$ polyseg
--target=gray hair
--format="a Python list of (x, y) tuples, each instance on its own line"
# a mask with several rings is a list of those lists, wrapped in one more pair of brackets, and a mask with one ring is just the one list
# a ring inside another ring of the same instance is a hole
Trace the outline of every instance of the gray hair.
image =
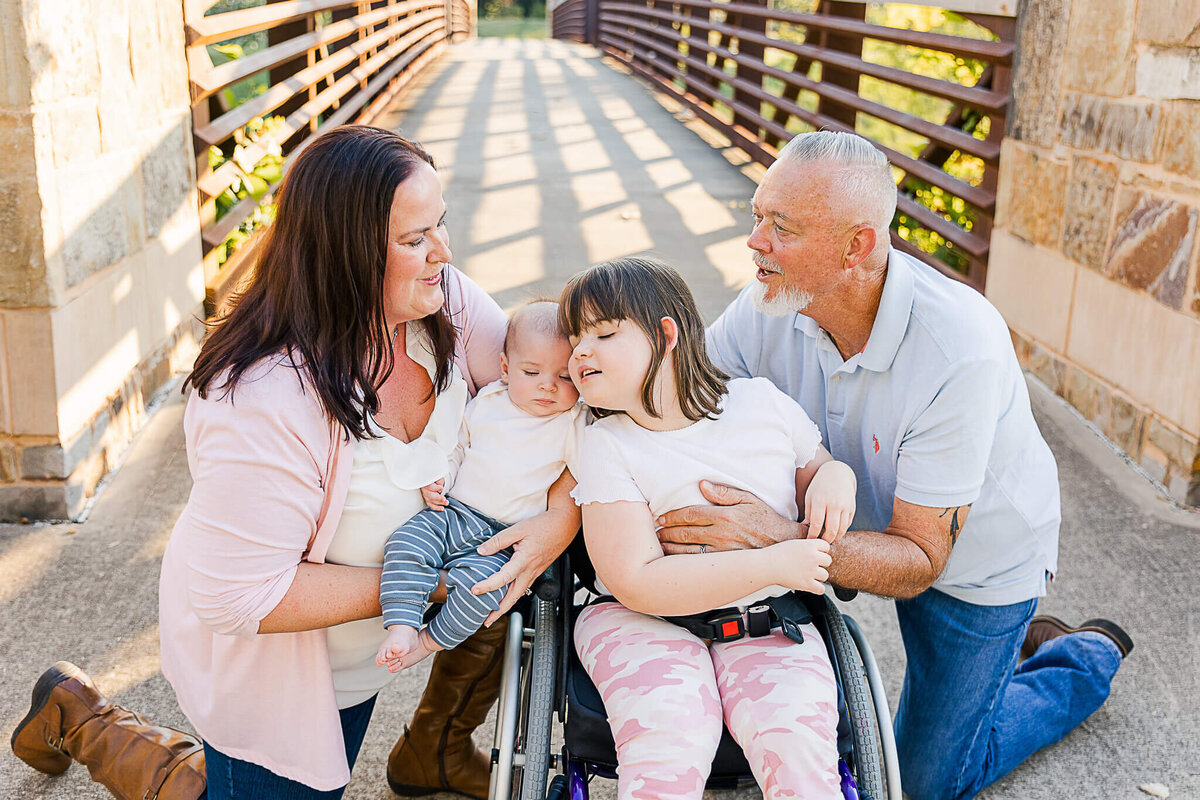
[(874, 228), (881, 242), (886, 242), (890, 225), (896, 209), (897, 194), (896, 183), (885, 154), (866, 138), (853, 133), (833, 131), (815, 131), (796, 135), (779, 151), (777, 159), (802, 164), (830, 164), (841, 166), (833, 180), (831, 188), (846, 200), (855, 224), (867, 224)]

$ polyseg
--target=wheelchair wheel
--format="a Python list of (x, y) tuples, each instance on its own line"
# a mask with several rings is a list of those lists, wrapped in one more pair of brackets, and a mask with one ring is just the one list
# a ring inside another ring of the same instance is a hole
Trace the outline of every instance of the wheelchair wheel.
[(838, 656), (837, 667), (851, 722), (854, 758), (854, 774), (861, 796), (879, 800), (887, 796), (881, 760), (883, 750), (876, 718), (876, 710), (863, 666), (859, 657), (859, 651), (842, 615), (835, 605), (830, 601), (827, 612), (828, 629), (834, 651)]
[(555, 603), (537, 598), (534, 613), (534, 633), (524, 678), (525, 686), (525, 699), (519, 746), (524, 755), (524, 761), (518, 777), (514, 778), (512, 796), (520, 800), (545, 800), (551, 756), (551, 733), (552, 717), (555, 704), (554, 694), (556, 678), (558, 623)]

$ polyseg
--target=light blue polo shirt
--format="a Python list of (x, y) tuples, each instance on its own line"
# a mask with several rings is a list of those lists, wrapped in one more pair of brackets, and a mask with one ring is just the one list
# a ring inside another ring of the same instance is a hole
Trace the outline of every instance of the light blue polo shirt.
[(773, 319), (756, 311), (748, 286), (708, 330), (709, 353), (716, 365), (734, 377), (766, 377), (799, 402), (817, 424), (832, 455), (852, 467), (859, 481), (854, 529), (883, 531), (891, 521), (894, 496), (917, 505), (944, 508), (973, 504), (963, 530), (934, 588), (965, 601), (982, 605), (1008, 605), (1045, 594), (1045, 575), (1056, 570), (1060, 502), (1056, 462), (1033, 420), (1025, 380), (1017, 362), (1007, 326), (997, 310), (979, 293), (893, 248), (876, 320), (864, 351), (843, 361), (830, 336), (809, 317), (798, 314)]

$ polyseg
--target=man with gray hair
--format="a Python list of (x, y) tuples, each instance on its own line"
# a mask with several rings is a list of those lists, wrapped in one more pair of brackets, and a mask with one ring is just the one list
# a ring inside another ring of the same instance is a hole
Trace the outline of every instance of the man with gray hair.
[[(896, 205), (896, 186), (885, 156), (867, 140), (848, 133), (818, 132), (795, 136), (782, 150), (755, 193), (751, 237), (756, 278), (709, 329), (708, 345), (713, 362), (733, 377), (767, 377), (798, 401), (817, 424), (832, 455), (854, 467), (859, 483), (853, 529), (832, 545), (831, 582), (893, 598), (908, 661), (895, 724), (904, 792), (915, 800), (969, 798), (1014, 768), (1034, 752), (1062, 738), (1105, 701), (1113, 675), (1133, 645), (1128, 635), (1110, 620), (1091, 620), (1075, 629), (1051, 617), (1032, 616), (1055, 570), (1060, 509), (1056, 464), (1034, 421), (1024, 380), (1003, 318), (980, 294), (890, 246), (889, 227)], [(701, 490), (714, 506), (684, 508), (660, 518), (660, 536), (668, 553), (761, 546), (806, 535), (820, 520), (783, 520), (748, 492), (701, 483)]]

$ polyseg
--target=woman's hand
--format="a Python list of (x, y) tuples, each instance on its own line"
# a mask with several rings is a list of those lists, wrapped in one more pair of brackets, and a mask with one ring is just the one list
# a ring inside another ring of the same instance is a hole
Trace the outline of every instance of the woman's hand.
[(804, 539), (781, 542), (769, 547), (767, 552), (771, 554), (771, 563), (776, 571), (776, 583), (792, 589), (818, 594), (824, 593), (824, 584), (829, 578), (828, 567), (832, 562), (829, 542), (822, 539)]
[(809, 484), (804, 501), (805, 514), (803, 521), (809, 525), (807, 534), (809, 538), (820, 538), (832, 543), (848, 530), (855, 514), (857, 482), (852, 469), (843, 462), (830, 460), (821, 465)]
[(578, 529), (578, 521), (558, 520), (553, 517), (562, 513), (552, 509), (540, 515), (512, 525), (494, 536), (476, 549), (482, 555), (491, 555), (511, 546), (514, 552), (508, 563), (493, 575), (476, 584), (471, 590), (472, 594), (479, 595), (508, 585), (508, 589), (498, 609), (490, 613), (483, 625), (489, 626), (507, 612), (525, 593), (536, 579), (551, 565), (570, 543)]
[(699, 553), (701, 544), (708, 551), (763, 548), (789, 539), (805, 538), (803, 525), (782, 517), (754, 494), (724, 485), (701, 480), (699, 487), (702, 495), (714, 505), (690, 506), (668, 512), (657, 518), (658, 534), (664, 553), (669, 554)]
[(476, 549), (482, 555), (496, 554), (507, 547), (512, 547), (514, 552), (508, 563), (493, 575), (472, 587), (472, 594), (479, 595), (508, 585), (508, 589), (499, 607), (486, 618), (484, 625), (489, 626), (507, 612), (525, 593), (536, 579), (549, 567), (574, 539), (580, 528), (580, 513), (569, 493), (577, 486), (569, 470), (564, 469), (563, 473), (549, 489), (547, 510), (536, 516), (512, 525), (494, 536)]

